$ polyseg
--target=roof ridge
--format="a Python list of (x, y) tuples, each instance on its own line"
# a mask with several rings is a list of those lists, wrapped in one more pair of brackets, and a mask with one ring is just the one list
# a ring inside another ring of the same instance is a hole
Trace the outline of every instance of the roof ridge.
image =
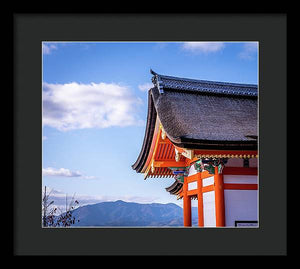
[[(250, 96), (257, 96), (257, 92), (258, 86), (255, 84), (247, 84), (227, 82), (214, 81), (194, 79), (177, 77), (164, 75), (159, 74), (150, 69), (151, 74), (153, 74), (152, 81), (154, 85), (159, 87), (161, 94), (164, 88), (170, 88), (193, 91), (200, 92), (212, 93), (221, 94), (228, 94)], [(194, 87), (188, 84), (188, 83), (195, 84), (199, 84)], [(227, 87), (233, 88), (229, 92)], [(219, 89), (220, 86), (226, 88), (224, 89)], [(209, 89), (204, 86), (210, 85)], [(214, 90), (212, 86), (217, 86)], [(239, 91), (236, 91), (235, 87), (239, 89)], [(184, 83), (186, 84), (180, 84), (180, 82)]]
[(209, 84), (213, 84), (228, 85), (238, 86), (257, 87), (257, 84), (240, 83), (232, 82), (227, 82), (208, 80), (197, 79), (178, 77), (166, 75), (162, 75), (155, 72), (151, 69), (150, 68), (150, 72), (154, 75), (157, 75), (158, 77), (165, 78), (169, 79), (186, 81), (193, 82), (201, 82)]
[(243, 83), (227, 82), (216, 81), (206, 80), (195, 79), (185, 78), (174, 77), (170, 76), (160, 75), (158, 76), (169, 79), (179, 80), (191, 82), (201, 82), (207, 84), (227, 85), (230, 86), (248, 87), (258, 88), (256, 84), (247, 84)]

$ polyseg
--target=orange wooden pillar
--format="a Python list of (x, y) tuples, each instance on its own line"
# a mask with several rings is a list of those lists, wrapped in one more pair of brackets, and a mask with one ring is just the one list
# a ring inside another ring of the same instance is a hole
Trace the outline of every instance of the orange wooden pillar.
[(185, 178), (184, 177), (183, 190), (183, 208), (184, 222), (184, 226), (188, 227), (191, 226), (192, 226), (191, 209), (191, 200), (190, 196), (187, 195), (188, 187), (187, 179)]
[(215, 203), (216, 223), (216, 227), (224, 227), (225, 225), (225, 208), (224, 195), (224, 191), (223, 174), (219, 174), (218, 171), (218, 167), (215, 167), (215, 174), (214, 178), (215, 186), (214, 185), (215, 193)]
[(199, 227), (203, 227), (204, 225), (203, 205), (203, 200), (202, 183), (201, 172), (197, 173), (197, 189), (198, 207), (198, 225)]

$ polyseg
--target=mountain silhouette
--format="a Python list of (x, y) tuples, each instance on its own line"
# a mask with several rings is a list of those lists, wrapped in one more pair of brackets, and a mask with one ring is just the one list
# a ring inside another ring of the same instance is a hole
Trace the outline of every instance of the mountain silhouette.
[[(176, 226), (183, 226), (183, 209), (179, 206), (173, 203), (163, 204), (156, 203), (148, 204), (142, 204), (131, 202), (126, 202), (120, 200), (113, 202), (103, 202), (79, 207), (73, 211), (73, 215), (79, 222), (76, 221), (72, 226), (136, 226)], [(197, 224), (197, 208), (192, 208), (193, 224)]]

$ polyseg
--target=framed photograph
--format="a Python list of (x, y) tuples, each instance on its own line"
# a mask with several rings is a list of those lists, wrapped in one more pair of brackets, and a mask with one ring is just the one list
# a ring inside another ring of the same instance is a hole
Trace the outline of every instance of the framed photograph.
[[(270, 255), (286, 255), (286, 162), (282, 162), (279, 170), (275, 168), (279, 158), (286, 160), (286, 95), (287, 89), (286, 14), (190, 14), (21, 14), (14, 14), (14, 183), (14, 255)], [(177, 248), (180, 243), (186, 248)]]

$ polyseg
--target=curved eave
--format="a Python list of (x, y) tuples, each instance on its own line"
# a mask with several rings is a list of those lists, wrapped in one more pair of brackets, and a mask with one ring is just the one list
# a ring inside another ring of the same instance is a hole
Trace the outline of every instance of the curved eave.
[(177, 181), (173, 181), (175, 182), (170, 186), (166, 188), (165, 188), (167, 192), (169, 192), (173, 190), (177, 185), (178, 182)]
[(172, 185), (166, 188), (165, 188), (167, 192), (169, 192), (171, 194), (176, 195), (182, 190), (183, 184), (177, 181), (175, 181)]
[(149, 153), (153, 136), (155, 128), (157, 114), (155, 109), (152, 97), (150, 91), (152, 90), (149, 90), (148, 95), (148, 104), (147, 123), (142, 148), (138, 157), (136, 161), (131, 167), (139, 173), (142, 169), (145, 164), (147, 157)]

